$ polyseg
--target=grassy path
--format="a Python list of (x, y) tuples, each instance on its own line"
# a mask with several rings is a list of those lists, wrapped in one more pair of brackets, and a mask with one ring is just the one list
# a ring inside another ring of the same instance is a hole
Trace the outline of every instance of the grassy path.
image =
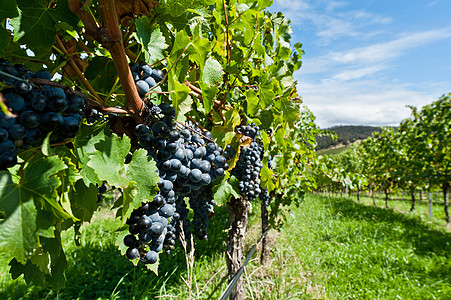
[[(268, 266), (260, 267), (256, 255), (244, 274), (248, 299), (451, 299), (451, 236), (439, 222), (425, 222), (417, 215), (398, 212), (402, 207), (389, 210), (357, 203), (353, 200), (309, 195), (299, 207), (292, 210), (287, 217), (287, 222), (280, 232), (271, 232), (273, 238), (271, 262)], [(195, 261), (192, 276), (187, 272), (186, 255), (180, 250), (162, 261), (159, 277), (142, 268), (136, 268), (118, 255), (111, 232), (117, 224), (110, 218), (99, 213), (95, 222), (83, 229), (81, 248), (73, 244), (73, 231), (63, 235), (68, 251), (67, 287), (59, 293), (58, 299), (190, 299), (217, 299), (226, 286), (224, 278), (226, 273), (224, 255), (226, 231), (221, 230), (210, 230), (209, 241), (197, 246), (194, 255)], [(57, 295), (44, 289), (25, 284), (24, 280), (11, 281), (6, 272), (8, 263), (0, 256), (0, 299), (55, 299)], [(248, 250), (259, 236), (258, 213), (254, 213), (246, 240)], [(212, 221), (217, 224), (216, 228), (226, 228), (226, 211), (219, 207)]]

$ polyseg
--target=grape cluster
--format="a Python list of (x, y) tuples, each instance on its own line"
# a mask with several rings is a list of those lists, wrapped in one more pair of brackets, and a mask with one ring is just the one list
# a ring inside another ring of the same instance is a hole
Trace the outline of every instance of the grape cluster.
[(140, 97), (144, 97), (149, 91), (152, 88), (157, 84), (163, 79), (164, 75), (162, 71), (158, 69), (152, 69), (149, 65), (145, 64), (140, 64), (132, 63), (129, 65), (131, 70), (133, 79)]
[[(158, 259), (159, 253), (164, 249), (167, 254), (173, 250), (177, 239), (181, 238), (182, 230), (185, 240), (190, 238), (190, 226), (194, 226), (194, 234), (201, 239), (205, 239), (207, 235), (206, 231), (208, 216), (213, 215), (212, 182), (224, 175), (224, 171), (229, 167), (220, 147), (212, 140), (210, 132), (194, 129), (195, 126), (175, 124), (175, 109), (168, 103), (163, 102), (157, 105), (150, 102), (146, 104), (150, 115), (149, 124), (138, 124), (135, 129), (135, 133), (139, 142), (139, 146), (147, 151), (148, 155), (154, 159), (157, 165), (160, 180), (158, 184), (160, 190), (153, 200), (134, 211), (128, 220), (130, 234), (124, 238), (124, 243), (128, 248), (126, 255), (129, 259), (139, 258), (144, 263), (155, 263)], [(144, 98), (150, 89), (163, 79), (163, 73), (157, 69), (152, 69), (148, 64), (129, 64), (140, 97)], [(188, 209), (184, 198), (189, 198), (190, 207), (194, 210), (194, 218), (192, 224), (188, 218)]]
[(97, 184), (96, 184), (98, 191), (98, 192), (97, 196), (98, 200), (97, 202), (101, 202), (104, 198), (103, 194), (106, 193), (107, 189), (106, 182), (104, 181), (100, 186)]
[[(261, 192), (259, 175), (262, 167), (263, 167), (262, 160), (264, 152), (264, 148), (257, 141), (257, 136), (260, 128), (254, 124), (241, 126), (236, 129), (237, 132), (253, 139), (249, 146), (241, 146), (240, 154), (235, 167), (232, 171), (231, 174), (235, 176), (239, 179), (239, 187), (241, 194), (245, 196), (248, 200), (252, 200), (258, 197)], [(235, 151), (231, 148), (226, 148), (226, 155), (233, 155)]]
[(0, 171), (13, 166), (17, 163), (17, 153), (22, 150), (40, 145), (48, 132), (53, 131), (52, 141), (73, 137), (76, 133), (83, 118), (82, 110), (85, 105), (85, 101), (83, 97), (68, 90), (49, 85), (38, 86), (30, 83), (26, 79), (37, 78), (50, 80), (50, 73), (44, 70), (35, 73), (28, 70), (22, 65), (11, 65), (8, 61), (0, 60), (0, 80), (7, 86), (0, 91), (9, 113), (0, 112)]

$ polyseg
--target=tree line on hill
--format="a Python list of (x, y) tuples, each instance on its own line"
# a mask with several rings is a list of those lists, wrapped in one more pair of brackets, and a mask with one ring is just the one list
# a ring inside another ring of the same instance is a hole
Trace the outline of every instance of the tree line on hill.
[(337, 126), (333, 126), (325, 130), (331, 134), (323, 136), (318, 136), (316, 139), (317, 145), (315, 150), (320, 150), (329, 148), (340, 144), (347, 145), (354, 142), (358, 140), (363, 140), (371, 136), (375, 132), (381, 132), (383, 128), (374, 126), (352, 125), (341, 125)]

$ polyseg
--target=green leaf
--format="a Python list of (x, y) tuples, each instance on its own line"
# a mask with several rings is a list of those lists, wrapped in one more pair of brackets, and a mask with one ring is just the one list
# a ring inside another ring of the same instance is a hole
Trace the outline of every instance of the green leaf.
[(262, 109), (264, 109), (272, 104), (275, 96), (273, 83), (269, 82), (267, 82), (260, 86), (259, 91), (260, 105)]
[(97, 201), (98, 189), (94, 184), (90, 184), (87, 187), (82, 180), (78, 180), (69, 192), (69, 196), (71, 208), (73, 215), (82, 221), (89, 222), (95, 210), (98, 208), (99, 204)]
[(289, 100), (287, 101), (282, 101), (281, 106), (283, 113), (284, 120), (290, 123), (293, 123), (299, 120), (299, 112), (300, 106), (296, 102)]
[(96, 91), (101, 92), (108, 94), (115, 81), (114, 77), (117, 73), (115, 66), (111, 59), (107, 57), (103, 56), (96, 56), (88, 60), (89, 63), (84, 73), (84, 75), (89, 82)]
[(67, 261), (62, 246), (60, 233), (61, 232), (57, 231), (54, 238), (45, 238), (43, 243), (44, 247), (44, 251), (48, 252), (50, 255), (50, 266), (51, 274), (46, 276), (46, 280), (51, 284), (53, 290), (59, 290), (65, 286), (65, 275), (64, 273), (67, 268)]
[(15, 40), (20, 40), (20, 44), (26, 44), (31, 50), (38, 50), (42, 52), (50, 53), (54, 42), (56, 33), (55, 25), (63, 21), (75, 28), (79, 20), (77, 16), (70, 11), (67, 5), (67, 0), (58, 1), (56, 5), (50, 5), (49, 1), (33, 0), (28, 0), (26, 1), (19, 1), (18, 4), (21, 11), (21, 15), (11, 20), (10, 24), (14, 27)]
[(192, 8), (193, 6), (194, 1), (192, 0), (167, 0), (165, 5), (166, 7), (166, 11), (168, 11), (171, 15), (175, 17), (180, 16), (180, 15), (185, 13), (188, 8)]
[(209, 58), (206, 62), (204, 69), (202, 71), (202, 76), (201, 80), (204, 84), (209, 85), (214, 85), (222, 80), (223, 70), (221, 65), (218, 61), (213, 58)]
[[(53, 233), (53, 229), (52, 225), (59, 220), (66, 218), (72, 218), (62, 208), (58, 202), (58, 196), (56, 192), (61, 183), (59, 179), (55, 176), (58, 172), (66, 168), (64, 164), (57, 156), (37, 160), (27, 166), (23, 171), (23, 175), (19, 184), (13, 183), (10, 173), (4, 171), (0, 172), (0, 211), (4, 212), (5, 218), (0, 221), (0, 245), (5, 246), (9, 256), (14, 257), (23, 264), (39, 243), (38, 236), (43, 236), (52, 237)], [(41, 208), (47, 212), (36, 209)]]
[(5, 49), (9, 44), (12, 38), (10, 31), (5, 29), (1, 24), (0, 26), (0, 56), (3, 56), (5, 51)]
[(207, 55), (211, 49), (211, 44), (209, 40), (207, 39), (202, 39), (198, 36), (193, 37), (193, 42), (189, 49), (190, 57), (190, 59), (196, 63), (202, 71), (204, 68), (206, 59), (208, 55)]
[(80, 128), (73, 142), (74, 146), (75, 153), (82, 167), (80, 172), (86, 185), (89, 185), (89, 183), (99, 183), (101, 182), (96, 174), (92, 168), (87, 165), (90, 159), (90, 156), (96, 152), (96, 145), (107, 138), (107, 123), (95, 123), (91, 125), (81, 124)]
[(203, 104), (205, 111), (205, 113), (209, 113), (213, 108), (214, 104), (214, 100), (216, 99), (217, 94), (220, 90), (218, 88), (214, 86), (202, 85), (202, 96)]
[(153, 26), (152, 21), (149, 17), (145, 16), (136, 20), (136, 27), (137, 31), (136, 36), (139, 43), (143, 46), (145, 57), (145, 59), (148, 64), (152, 64), (164, 58), (164, 51), (168, 46), (166, 43), (165, 38), (161, 32), (159, 27)]
[(235, 176), (231, 176), (229, 179), (228, 176), (224, 176), (224, 177), (221, 182), (220, 182), (213, 187), (212, 192), (213, 190), (214, 199), (217, 203), (218, 205), (222, 205), (229, 201), (230, 197), (233, 196), (237, 199), (240, 195), (239, 196), (238, 185), (238, 180)]
[(251, 116), (255, 116), (258, 110), (259, 106), (259, 99), (256, 92), (252, 89), (250, 89), (246, 91), (247, 110), (247, 114)]
[(17, 5), (16, 0), (2, 0), (2, 3), (0, 7), (0, 20), (3, 24), (3, 20), (7, 18), (12, 18), (18, 16)]
[(176, 111), (177, 120), (183, 123), (186, 119), (184, 115), (190, 111), (193, 101), (190, 95), (189, 96), (190, 91), (189, 87), (176, 81), (171, 81), (170, 89), (175, 92), (171, 94), (172, 104)]
[(122, 139), (115, 134), (110, 137), (108, 135), (106, 138), (95, 145), (96, 151), (89, 158), (87, 165), (94, 170), (100, 180), (102, 181), (106, 180), (109, 184), (117, 186), (126, 187), (129, 181), (125, 178), (124, 169), (124, 161), (130, 150), (131, 145), (129, 137), (125, 135)]
[(226, 145), (230, 144), (232, 140), (235, 135), (234, 128), (229, 126), (214, 126), (211, 132), (212, 136), (212, 137), (221, 147), (225, 147)]
[(11, 276), (13, 280), (18, 278), (22, 273), (27, 284), (32, 282), (38, 285), (45, 286), (45, 275), (39, 268), (39, 267), (34, 264), (29, 260), (26, 261), (26, 263), (21, 263), (14, 258), (9, 262)]

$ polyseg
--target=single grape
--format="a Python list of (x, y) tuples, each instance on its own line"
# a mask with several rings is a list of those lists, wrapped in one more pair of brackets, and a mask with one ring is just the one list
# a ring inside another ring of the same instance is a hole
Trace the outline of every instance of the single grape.
[(126, 253), (126, 257), (131, 260), (138, 258), (139, 254), (139, 250), (137, 248), (131, 247), (127, 249)]
[(66, 110), (68, 106), (65, 96), (57, 95), (53, 95), (55, 96), (51, 96), (48, 101), (48, 107), (50, 111), (57, 112), (62, 112)]
[(40, 124), (40, 118), (39, 114), (33, 111), (23, 111), (19, 118), (20, 122), (24, 127), (29, 128), (35, 128), (39, 126)]
[(8, 135), (9, 137), (7, 130), (6, 130), (2, 128), (0, 128), (0, 143), (5, 142), (7, 139), (8, 141)]
[(136, 82), (136, 86), (139, 96), (142, 97), (149, 92), (149, 85), (144, 80), (140, 80)]
[(46, 70), (40, 70), (36, 72), (35, 75), (36, 78), (51, 80), (51, 74)]
[(153, 264), (157, 262), (159, 257), (158, 253), (154, 251), (150, 250), (151, 251), (148, 251), (144, 257), (144, 261), (142, 261), (146, 264)]
[(25, 102), (23, 98), (23, 97), (18, 94), (14, 93), (7, 93), (7, 94), (3, 96), (6, 100), (6, 103), (9, 108), (14, 112), (18, 112), (22, 111), (25, 106)]
[(24, 138), (26, 135), (26, 130), (24, 126), (20, 124), (13, 124), (8, 130), (9, 137), (14, 140), (18, 140)]
[(46, 96), (40, 93), (36, 93), (31, 100), (31, 105), (33, 109), (34, 110), (38, 112), (43, 112), (46, 110), (48, 99)]
[(151, 76), (154, 78), (157, 83), (163, 80), (164, 74), (161, 70), (157, 69), (153, 69), (152, 72)]

